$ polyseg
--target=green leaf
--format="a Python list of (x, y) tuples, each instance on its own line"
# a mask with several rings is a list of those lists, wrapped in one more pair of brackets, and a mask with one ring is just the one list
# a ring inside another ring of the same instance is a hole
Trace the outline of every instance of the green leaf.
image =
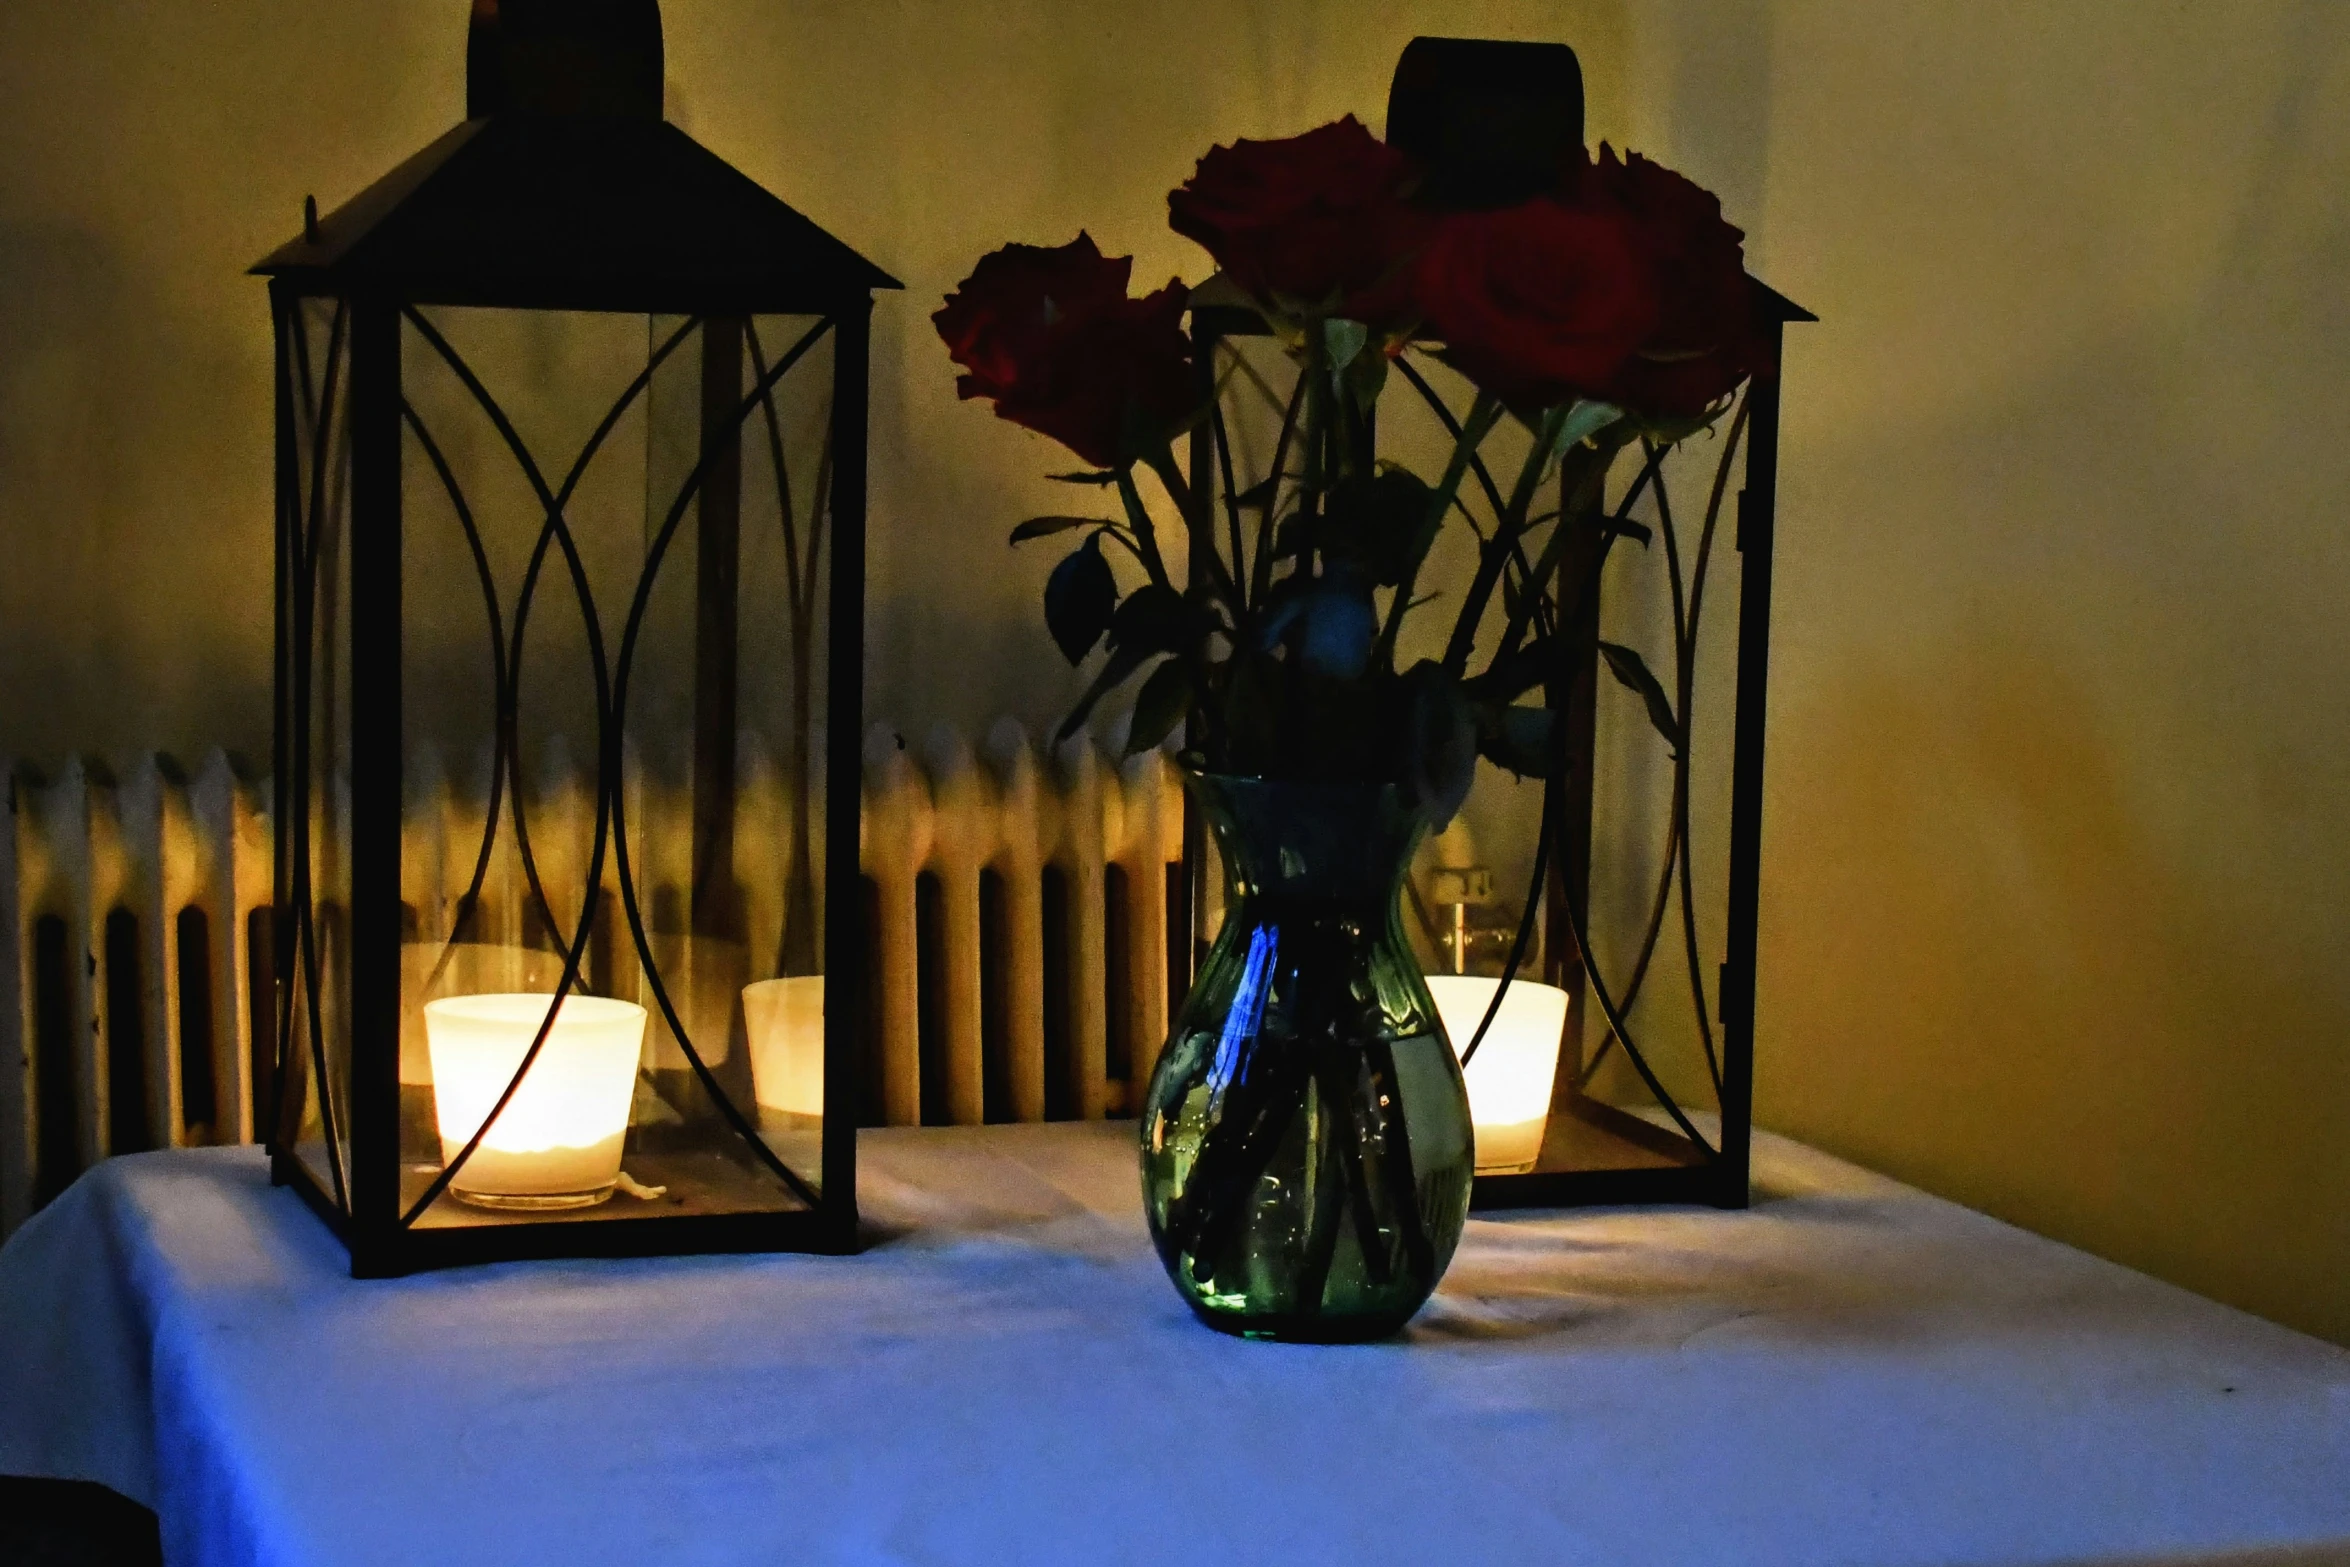
[(1011, 531), (1009, 542), (1013, 545), (1075, 529), (1103, 525), (1108, 519), (1085, 517), (1048, 515), (1028, 519), (1019, 524)]
[(1115, 578), (1101, 553), (1098, 534), (1068, 556), (1052, 571), (1044, 590), (1044, 612), (1048, 630), (1071, 665), (1078, 665), (1111, 626), (1118, 606)]
[(1559, 427), (1551, 448), (1550, 457), (1556, 458), (1593, 435), (1622, 419), (1625, 411), (1616, 405), (1579, 398), (1568, 410)]
[(1682, 744), (1680, 725), (1669, 698), (1638, 652), (1620, 644), (1601, 641), (1599, 648), (1616, 678), (1626, 687), (1642, 697), (1652, 724), (1677, 756)]
[(1369, 328), (1363, 323), (1333, 316), (1323, 322), (1324, 345), (1330, 370), (1334, 377), (1342, 374), (1368, 343)]
[(1143, 684), (1137, 696), (1125, 752), (1129, 756), (1158, 747), (1187, 716), (1194, 695), (1188, 669), (1180, 658), (1169, 658), (1162, 661)]

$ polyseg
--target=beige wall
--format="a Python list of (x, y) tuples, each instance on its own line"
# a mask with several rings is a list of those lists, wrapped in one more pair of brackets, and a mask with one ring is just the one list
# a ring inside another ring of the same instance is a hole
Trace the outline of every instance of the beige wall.
[[(220, 738), (267, 749), (269, 476), (266, 307), (245, 267), (296, 230), (305, 193), (331, 207), (462, 115), (465, 0), (223, 0), (198, 6), (110, 0), (10, 0), (0, 7), (0, 753), (53, 757), (67, 749), (199, 748)], [(1051, 452), (957, 400), (927, 315), (980, 254), (1011, 237), (1055, 244), (1089, 224), (1104, 245), (1137, 251), (1143, 276), (1201, 275), (1201, 257), (1164, 229), (1164, 195), (1214, 139), (1283, 133), (1347, 111), (1377, 117), (1394, 56), (1414, 33), (1452, 28), (1499, 36), (1619, 36), (1600, 7), (1519, 0), (1336, 0), (1276, 6), (1245, 0), (1178, 6), (1067, 0), (792, 0), (669, 0), (671, 117), (906, 281), (876, 317), (872, 706), (917, 732), (935, 718), (1016, 712), (1039, 726), (1056, 719), (1075, 689), (1033, 614), (1050, 559), (1001, 547), (1008, 523), (1068, 500), (1041, 479)], [(1598, 81), (1597, 108), (1620, 115), (1614, 85)]]
[[(1761, 268), (1824, 316), (1791, 353), (1766, 863), (1760, 1110), (1766, 1121), (2005, 1216), (2310, 1330), (2350, 1338), (2350, 905), (2350, 414), (2350, 8), (2331, 2), (2114, 4), (1798, 4), (1758, 8), (1752, 63), (1657, 45), (1662, 83), (1641, 113), (1691, 166), (1751, 180)], [(1729, 150), (1760, 129), (1761, 157)]]
[[(905, 278), (877, 338), (873, 707), (908, 726), (1012, 711), (1048, 723), (1070, 691), (1031, 614), (1048, 560), (1001, 549), (1005, 521), (1049, 505), (1045, 449), (958, 404), (924, 317), (975, 255), (1008, 237), (1057, 242), (1084, 224), (1154, 279), (1201, 262), (1162, 228), (1162, 195), (1209, 141), (1379, 112), (1393, 55), (1415, 31), (1567, 38), (1587, 54), (1595, 133), (1629, 137), (1721, 190), (1766, 276), (1823, 314), (1790, 353), (1764, 941), (1761, 1100), (1765, 1121), (2016, 1219), (2302, 1326), (2350, 1341), (2350, 1053), (2345, 590), (2350, 588), (2341, 378), (2350, 356), (2350, 9), (2333, 2), (1767, 0), (1213, 0), (1180, 6), (1074, 0), (670, 0), (673, 113), (711, 145)], [(261, 291), (240, 269), (291, 231), (306, 191), (331, 205), (460, 112), (461, 2), (15, 0), (0, 9), (0, 753), (266, 744), (267, 391)]]

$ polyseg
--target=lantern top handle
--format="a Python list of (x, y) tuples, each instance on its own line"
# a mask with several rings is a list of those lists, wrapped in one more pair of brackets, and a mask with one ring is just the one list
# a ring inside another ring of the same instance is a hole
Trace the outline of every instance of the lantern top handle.
[[(1391, 82), (1384, 139), (1428, 166), (1421, 198), (1434, 206), (1458, 209), (1510, 206), (1554, 188), (1561, 167), (1581, 150), (1586, 132), (1583, 75), (1575, 50), (1566, 44), (1421, 36), (1412, 40), (1400, 54)], [(1756, 305), (1765, 318), (1785, 322), (1816, 322), (1816, 315), (1751, 277)], [(1213, 281), (1196, 303), (1233, 306), (1240, 296)]]
[(503, 114), (598, 115), (660, 120), (664, 104), (664, 49), (659, 0), (473, 0), (467, 47), (467, 119), (481, 119)]
[(1385, 139), (1430, 166), (1428, 196), (1445, 207), (1510, 206), (1552, 187), (1564, 162), (1583, 144), (1584, 98), (1582, 74), (1576, 52), (1566, 44), (1418, 37), (1403, 50), (1392, 78)]

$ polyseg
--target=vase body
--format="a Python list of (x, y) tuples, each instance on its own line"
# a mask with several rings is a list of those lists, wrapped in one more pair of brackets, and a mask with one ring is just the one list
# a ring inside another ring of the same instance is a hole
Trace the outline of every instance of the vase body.
[(1463, 1079), (1400, 923), (1397, 898), (1423, 825), (1391, 787), (1315, 785), (1193, 774), (1188, 782), (1220, 849), (1226, 880), (1225, 921), (1179, 1014), (1146, 1093), (1141, 1129), (1143, 1192), (1153, 1240), (1176, 1288), (1209, 1325), (1246, 1336), (1328, 1342), (1379, 1338), (1397, 1331), (1424, 1303), (1448, 1264), (1466, 1219), (1475, 1156)]

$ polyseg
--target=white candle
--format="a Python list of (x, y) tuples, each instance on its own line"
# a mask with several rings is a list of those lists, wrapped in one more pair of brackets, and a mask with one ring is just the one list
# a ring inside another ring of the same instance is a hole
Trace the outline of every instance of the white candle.
[[(1498, 1013), (1465, 1071), (1475, 1137), (1475, 1168), (1482, 1172), (1512, 1173), (1532, 1169), (1538, 1158), (1546, 1127), (1568, 1008), (1566, 991), (1519, 978), (1509, 985)], [(1426, 979), (1455, 1055), (1467, 1049), (1501, 982), (1484, 976), (1432, 975)]]
[(804, 1118), (822, 1118), (824, 1079), (824, 981), (821, 975), (764, 980), (743, 988), (742, 997), (751, 1054), (755, 1097), (762, 1111)]
[[(566, 998), (531, 1069), (450, 1185), (459, 1197), (485, 1206), (537, 1208), (585, 1206), (607, 1198), (616, 1183), (644, 1040), (647, 1012), (635, 1003), (572, 995)], [(537, 993), (454, 996), (426, 1003), (424, 1014), (444, 1164), (453, 1161), (490, 1115), (546, 1020), (553, 997)]]

